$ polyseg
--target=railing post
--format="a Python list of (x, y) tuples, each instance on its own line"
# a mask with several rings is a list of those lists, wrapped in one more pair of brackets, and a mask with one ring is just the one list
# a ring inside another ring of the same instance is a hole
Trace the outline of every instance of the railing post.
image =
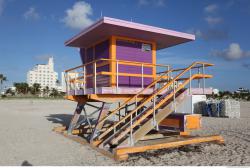
[(76, 72), (74, 72), (74, 86), (75, 96), (77, 92), (76, 77), (77, 79), (76, 75)]
[(65, 72), (64, 75), (65, 84), (66, 88), (66, 95), (68, 95), (68, 72)]
[[(157, 110), (155, 108), (156, 102), (156, 98), (154, 94), (153, 101), (153, 127), (154, 125), (157, 131), (159, 130), (158, 123), (156, 121), (156, 112)], [(157, 88), (156, 87), (156, 83), (154, 86), (154, 92)]]
[[(198, 87), (201, 88), (200, 83), (200, 79), (198, 79)], [(200, 68), (198, 68), (198, 74), (200, 74)]]
[(133, 146), (134, 145), (133, 134), (132, 123), (133, 125), (132, 120), (132, 113), (130, 116), (130, 146)]
[[(138, 104), (137, 95), (135, 98), (135, 108), (137, 108), (137, 102)], [(136, 111), (136, 117), (138, 115), (138, 111)]]
[(155, 95), (153, 98), (153, 125), (156, 126), (156, 122), (155, 113)]
[(84, 85), (83, 83), (84, 94), (86, 94), (86, 80), (87, 82), (86, 77), (86, 67), (85, 64), (83, 68), (84, 74)]
[(144, 66), (145, 65), (141, 64), (141, 77), (142, 89), (144, 88)]
[(116, 93), (118, 93), (119, 81), (119, 64), (117, 59), (116, 64)]
[(202, 68), (203, 80), (203, 94), (205, 94), (205, 76), (204, 78), (205, 72), (205, 68), (204, 64), (202, 64)]
[(173, 101), (174, 105), (174, 113), (176, 113), (176, 102), (175, 89), (175, 81), (173, 81), (173, 90), (174, 94), (173, 99), (174, 103)]
[(93, 65), (94, 75), (94, 79), (93, 77), (94, 81), (93, 83), (94, 85), (94, 94), (96, 94), (96, 63), (95, 61)]
[(120, 110), (121, 103), (120, 102), (118, 103), (119, 109), (119, 122), (121, 118), (121, 108)]
[(189, 94), (191, 94), (192, 83), (191, 79), (192, 73), (190, 68), (189, 73)]
[(171, 79), (169, 78), (171, 78), (170, 75), (170, 71), (169, 73), (170, 68), (168, 64), (167, 66), (167, 70), (168, 74), (167, 72), (168, 79), (168, 83)]

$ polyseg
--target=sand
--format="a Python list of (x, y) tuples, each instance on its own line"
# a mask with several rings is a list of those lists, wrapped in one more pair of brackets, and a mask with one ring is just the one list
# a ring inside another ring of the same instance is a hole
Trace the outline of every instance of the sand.
[(215, 118), (202, 117), (202, 122), (203, 130), (192, 133), (197, 135), (220, 134), (225, 138), (226, 145), (206, 144), (195, 145), (183, 147), (176, 149), (171, 149), (156, 151), (152, 151), (141, 154), (135, 154), (130, 157), (128, 161), (122, 162), (116, 162), (106, 157), (87, 146), (82, 145), (66, 138), (51, 131), (53, 127), (69, 121), (76, 105), (75, 102), (60, 100), (0, 100), (0, 166), (15, 165), (91, 165), (155, 165), (234, 165), (250, 165), (250, 102), (241, 102), (241, 119)]

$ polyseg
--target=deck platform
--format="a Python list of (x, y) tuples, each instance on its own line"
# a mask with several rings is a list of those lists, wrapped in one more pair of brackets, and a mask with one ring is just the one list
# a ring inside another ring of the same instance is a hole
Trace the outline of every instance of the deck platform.
[[(85, 92), (84, 91), (83, 89), (70, 90), (68, 91), (68, 95), (80, 95), (97, 94), (135, 94), (141, 91), (142, 89), (143, 88), (129, 87), (119, 87), (118, 89), (115, 87), (97, 87), (96, 92), (95, 92), (93, 88), (87, 88)], [(197, 94), (195, 95), (201, 94), (205, 94), (209, 95), (212, 94), (212, 88), (191, 88), (191, 94)], [(147, 89), (141, 94), (148, 95), (152, 94), (153, 90), (153, 88), (148, 88), (150, 89)], [(164, 90), (163, 92), (165, 92)]]

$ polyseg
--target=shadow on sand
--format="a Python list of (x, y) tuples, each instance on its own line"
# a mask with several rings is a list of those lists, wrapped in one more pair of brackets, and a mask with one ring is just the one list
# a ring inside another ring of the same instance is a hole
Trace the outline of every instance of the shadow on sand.
[[(69, 125), (71, 120), (73, 116), (74, 115), (68, 114), (50, 114), (49, 116), (45, 116), (47, 120), (52, 122), (53, 123), (60, 124), (64, 126), (68, 126)], [(83, 117), (84, 116), (80, 116), (79, 120), (81, 120)]]
[(26, 160), (24, 160), (21, 165), (22, 166), (34, 166)]
[(73, 115), (67, 114), (50, 114), (49, 116), (45, 116), (47, 120), (52, 122), (53, 123), (64, 125), (68, 126), (69, 125)]

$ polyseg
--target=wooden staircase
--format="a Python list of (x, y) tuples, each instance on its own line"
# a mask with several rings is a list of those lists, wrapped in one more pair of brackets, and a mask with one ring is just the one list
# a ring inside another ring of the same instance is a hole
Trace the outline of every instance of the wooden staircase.
[[(110, 117), (115, 114), (129, 102), (136, 101), (137, 97), (141, 95), (146, 89), (151, 88), (155, 88), (153, 93), (148, 97), (141, 101), (141, 103), (123, 117), (117, 122), (116, 122), (103, 132), (101, 132), (95, 136), (93, 140), (99, 142), (96, 143), (99, 147), (111, 150), (117, 147), (132, 146), (138, 141), (144, 137), (147, 133), (154, 129), (158, 130), (158, 124), (171, 113), (174, 112), (178, 104), (182, 102), (185, 96), (183, 95), (187, 94), (184, 88), (187, 84), (191, 83), (192, 80), (204, 78), (210, 78), (213, 76), (202, 73), (193, 74), (189, 73), (189, 77), (185, 77), (185, 74), (193, 69), (200, 67), (208, 66), (212, 66), (212, 64), (204, 63), (200, 62), (196, 62), (184, 69), (179, 69), (180, 73), (179, 73), (173, 78), (166, 81), (166, 79), (162, 77), (177, 70), (171, 70), (166, 72), (161, 76), (154, 81), (147, 87), (143, 89), (137, 94), (133, 96), (118, 108), (113, 111), (106, 116), (103, 120), (99, 121), (99, 124), (104, 122)], [(159, 83), (163, 84), (157, 88), (156, 87)], [(177, 81), (183, 83), (177, 85)], [(161, 81), (164, 80), (165, 84)], [(137, 112), (140, 110), (140, 113)]]

